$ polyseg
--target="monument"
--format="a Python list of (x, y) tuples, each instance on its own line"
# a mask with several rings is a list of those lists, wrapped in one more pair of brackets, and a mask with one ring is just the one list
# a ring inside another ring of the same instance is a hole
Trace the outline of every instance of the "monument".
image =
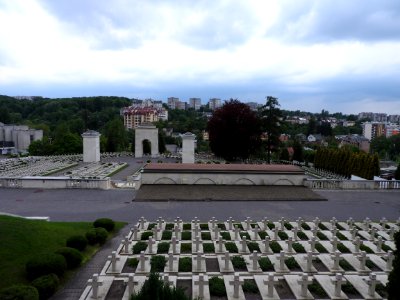
[(88, 130), (81, 135), (83, 139), (83, 162), (87, 163), (94, 162), (99, 162), (100, 160), (100, 138), (101, 134), (97, 132), (92, 130)]
[(195, 135), (189, 132), (186, 132), (186, 133), (182, 135), (182, 163), (195, 163), (195, 157), (194, 153), (195, 149), (194, 150), (195, 140)]
[(135, 130), (135, 157), (138, 158), (143, 157), (143, 144), (146, 140), (150, 143), (151, 151), (151, 157), (157, 157), (159, 156), (158, 147), (159, 149), (158, 142), (158, 130), (155, 125), (149, 124), (143, 124), (138, 126)]

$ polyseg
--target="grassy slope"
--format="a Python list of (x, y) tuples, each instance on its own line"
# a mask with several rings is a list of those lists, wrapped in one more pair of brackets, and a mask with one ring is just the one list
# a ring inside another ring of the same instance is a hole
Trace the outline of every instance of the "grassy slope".
[[(5, 216), (0, 216), (0, 279), (0, 289), (18, 283), (28, 283), (25, 277), (25, 262), (34, 255), (42, 253), (53, 252), (59, 248), (65, 246), (66, 239), (72, 235), (80, 234), (84, 235), (88, 229), (92, 228), (92, 222), (52, 222), (28, 220), (20, 218)], [(86, 261), (97, 251), (98, 247), (88, 247), (83, 254)], [(115, 233), (124, 226), (124, 223), (117, 223)]]

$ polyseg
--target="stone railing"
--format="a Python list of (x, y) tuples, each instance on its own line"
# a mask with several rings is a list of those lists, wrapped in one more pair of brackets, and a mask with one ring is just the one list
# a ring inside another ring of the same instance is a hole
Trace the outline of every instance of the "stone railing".
[(341, 180), (319, 179), (307, 179), (304, 181), (304, 185), (312, 189), (329, 189), (352, 190), (387, 190), (396, 189), (400, 190), (400, 181), (384, 181), (362, 180)]
[(38, 177), (16, 178), (10, 178), (2, 177), (0, 180), (0, 187), (7, 188), (32, 188), (55, 189), (71, 188), (92, 189), (111, 189), (111, 182), (110, 178), (98, 179), (72, 179), (64, 177)]

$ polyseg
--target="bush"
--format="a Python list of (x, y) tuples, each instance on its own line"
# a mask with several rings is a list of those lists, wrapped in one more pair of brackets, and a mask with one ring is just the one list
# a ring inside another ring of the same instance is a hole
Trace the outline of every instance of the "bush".
[(243, 239), (245, 236), (247, 240), (251, 240), (251, 238), (248, 232), (242, 232), (239, 234), (242, 239)]
[(83, 255), (77, 250), (73, 248), (67, 247), (63, 247), (59, 249), (54, 253), (62, 255), (65, 259), (67, 264), (67, 268), (70, 269), (76, 268), (76, 267), (80, 266), (81, 263), (83, 259)]
[(156, 256), (152, 256), (150, 262), (151, 268), (151, 272), (163, 272), (165, 267), (166, 263), (167, 262), (165, 257), (161, 255), (154, 255)]
[(296, 269), (300, 268), (300, 267), (297, 262), (294, 258), (295, 257), (291, 257), (287, 259), (285, 259), (285, 262), (286, 266), (290, 269), (288, 270)]
[(204, 240), (211, 240), (211, 236), (210, 232), (202, 232), (201, 235), (201, 239)]
[(181, 253), (191, 253), (192, 251), (192, 244), (190, 243), (181, 243)]
[(164, 240), (171, 240), (172, 238), (172, 231), (168, 230), (164, 230), (162, 234), (162, 235), (161, 239)]
[(45, 275), (38, 278), (33, 281), (32, 284), (38, 291), (40, 300), (44, 300), (49, 298), (55, 293), (57, 289), (59, 284), (59, 280), (56, 274), (50, 274), (49, 275)]
[(255, 294), (259, 293), (259, 289), (258, 289), (257, 285), (254, 280), (250, 279), (244, 279), (244, 282), (242, 288), (244, 293), (251, 293)]
[(89, 245), (93, 245), (97, 244), (96, 230), (94, 229), (92, 229), (88, 231), (85, 234), (85, 236), (87, 240)]
[(136, 268), (139, 262), (140, 261), (136, 258), (129, 258), (127, 261), (127, 265), (132, 268)]
[(28, 280), (33, 280), (41, 276), (46, 275), (53, 273), (61, 277), (67, 268), (67, 264), (65, 259), (63, 255), (50, 253), (48, 254), (44, 254), (36, 256), (30, 259), (26, 264), (26, 271)]
[(279, 243), (275, 241), (273, 241), (269, 244), (271, 251), (272, 249), (273, 253), (280, 253), (281, 250), (283, 250)]
[(111, 219), (107, 218), (101, 218), (94, 221), (93, 226), (96, 228), (100, 227), (105, 229), (109, 232), (113, 230), (115, 226), (115, 222)]
[(235, 268), (240, 269), (247, 270), (247, 266), (245, 261), (243, 257), (241, 256), (233, 256), (231, 259), (232, 264), (234, 267)]
[(192, 231), (183, 231), (181, 237), (182, 240), (191, 240), (192, 235), (191, 232)]
[(297, 236), (302, 240), (308, 240), (308, 238), (306, 234), (304, 232), (300, 231), (297, 233)]
[(183, 224), (183, 230), (191, 230), (191, 224), (190, 223), (187, 223)]
[(148, 240), (150, 236), (153, 236), (153, 232), (151, 231), (146, 231), (142, 233), (141, 236), (141, 240)]
[(168, 242), (160, 242), (157, 246), (157, 253), (168, 253), (169, 247), (170, 247), (170, 243)]
[(139, 254), (142, 252), (140, 251), (145, 251), (147, 247), (147, 243), (145, 242), (140, 241), (136, 243), (132, 248), (133, 254)]
[(268, 257), (263, 257), (259, 259), (258, 262), (263, 272), (272, 271), (274, 271), (274, 269), (273, 265), (269, 259)]
[(209, 279), (209, 290), (211, 295), (221, 297), (226, 296), (226, 289), (225, 287), (224, 280), (220, 278), (216, 277), (211, 277), (213, 278)]
[(221, 232), (220, 234), (221, 236), (224, 240), (231, 240), (231, 237), (229, 232), (223, 231), (225, 232)]
[(281, 240), (287, 240), (289, 238), (287, 233), (283, 231), (280, 231), (279, 230), (278, 235)]
[(69, 247), (82, 251), (86, 248), (88, 242), (86, 238), (84, 236), (80, 235), (75, 235), (70, 237), (69, 237), (66, 242), (66, 246)]
[(179, 257), (178, 267), (178, 271), (181, 272), (191, 272), (192, 270), (192, 261), (191, 257), (181, 257), (180, 259)]
[(315, 245), (315, 249), (320, 253), (328, 253), (327, 249), (321, 244), (320, 243), (316, 243)]
[(96, 239), (99, 244), (99, 245), (103, 245), (107, 240), (108, 234), (107, 230), (101, 227), (99, 227), (95, 229), (96, 235)]
[(261, 252), (259, 246), (257, 242), (248, 242), (247, 245), (248, 248), (251, 253), (253, 253), (253, 251)]
[(38, 291), (35, 287), (28, 285), (14, 285), (0, 290), (0, 299), (5, 300), (39, 300), (39, 295)]
[(294, 242), (292, 246), (294, 250), (298, 253), (306, 253), (306, 251), (302, 244), (296, 242), (295, 244)]
[(235, 243), (231, 242), (227, 242), (225, 245), (226, 250), (231, 253), (238, 253), (238, 249)]
[(215, 252), (215, 248), (213, 243), (204, 243), (203, 245), (203, 249), (205, 253), (213, 253)]

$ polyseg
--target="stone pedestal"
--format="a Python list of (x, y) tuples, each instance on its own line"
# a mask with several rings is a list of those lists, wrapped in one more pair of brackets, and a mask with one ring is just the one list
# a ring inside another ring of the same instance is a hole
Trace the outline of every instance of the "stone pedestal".
[(81, 135), (83, 139), (83, 162), (89, 162), (87, 163), (94, 162), (99, 162), (100, 160), (100, 133), (97, 132), (92, 130), (87, 131)]
[(195, 161), (195, 157), (194, 153), (195, 149), (195, 135), (189, 132), (188, 132), (182, 135), (182, 163), (194, 163)]

